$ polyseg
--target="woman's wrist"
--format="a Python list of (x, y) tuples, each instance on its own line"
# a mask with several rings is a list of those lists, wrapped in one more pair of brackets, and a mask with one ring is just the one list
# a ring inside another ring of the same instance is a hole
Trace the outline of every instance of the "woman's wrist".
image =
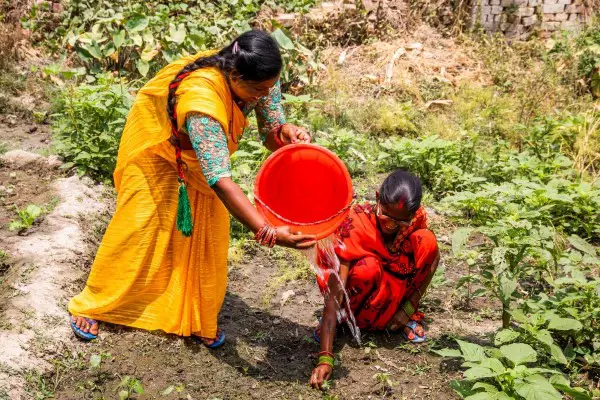
[(317, 367), (322, 365), (326, 365), (330, 366), (333, 371), (335, 363), (335, 359), (332, 355), (324, 354), (323, 355), (319, 355), (317, 363)]
[(273, 137), (275, 144), (278, 148), (284, 147), (286, 144), (283, 139), (282, 135), (283, 127), (288, 124), (283, 124), (272, 130), (274, 131), (273, 132)]
[(256, 232), (254, 236), (254, 240), (261, 245), (266, 247), (273, 248), (277, 241), (277, 231), (275, 227), (265, 221), (262, 227)]

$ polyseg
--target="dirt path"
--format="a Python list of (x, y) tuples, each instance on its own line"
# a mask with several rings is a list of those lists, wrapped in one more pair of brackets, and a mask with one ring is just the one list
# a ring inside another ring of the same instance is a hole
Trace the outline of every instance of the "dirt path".
[[(0, 261), (0, 305), (0, 399), (116, 399), (126, 386), (144, 389), (144, 393), (131, 397), (142, 399), (166, 398), (193, 399), (319, 399), (325, 396), (307, 386), (318, 347), (311, 337), (323, 304), (313, 279), (291, 281), (272, 293), (268, 289), (281, 274), (281, 264), (262, 249), (247, 251), (242, 262), (230, 267), (230, 283), (220, 322), (227, 335), (227, 346), (213, 352), (189, 340), (157, 332), (148, 332), (102, 324), (99, 340), (88, 344), (75, 340), (67, 326), (66, 301), (83, 287), (93, 255), (110, 215), (114, 199), (104, 195), (107, 189), (88, 180), (64, 176), (57, 159), (22, 150), (44, 152), (47, 145), (47, 129), (42, 126), (0, 126), (0, 142), (5, 142), (9, 150), (0, 160), (0, 249), (9, 255), (8, 261)], [(335, 349), (340, 359), (328, 398), (352, 399), (384, 398), (403, 399), (455, 399), (447, 382), (458, 374), (429, 352), (430, 347), (448, 343), (448, 335), (483, 335), (497, 328), (497, 320), (483, 320), (453, 308), (453, 282), (460, 273), (456, 266), (445, 265), (446, 284), (440, 280), (431, 290), (423, 308), (431, 319), (430, 344), (417, 347), (406, 344), (398, 335), (365, 333), (362, 348), (342, 332)], [(16, 216), (15, 207), (21, 209), (32, 203), (45, 207), (46, 215), (24, 233), (11, 232), (6, 227)], [(392, 387), (377, 382), (388, 378)], [(445, 250), (445, 236), (438, 234)]]

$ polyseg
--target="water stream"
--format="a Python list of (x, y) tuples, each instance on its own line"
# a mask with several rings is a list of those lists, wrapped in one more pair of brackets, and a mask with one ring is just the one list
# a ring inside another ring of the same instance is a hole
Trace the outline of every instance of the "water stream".
[(302, 251), (306, 257), (313, 270), (319, 279), (325, 283), (325, 288), (322, 292), (325, 301), (331, 293), (324, 278), (327, 273), (334, 276), (342, 289), (343, 295), (342, 306), (339, 303), (337, 298), (335, 303), (338, 305), (337, 320), (339, 324), (346, 323), (352, 335), (360, 346), (361, 340), (360, 330), (357, 325), (352, 311), (350, 307), (349, 297), (341, 278), (339, 274), (340, 267), (340, 263), (335, 251), (335, 246), (344, 246), (333, 233), (328, 237), (317, 242), (315, 246), (310, 249)]

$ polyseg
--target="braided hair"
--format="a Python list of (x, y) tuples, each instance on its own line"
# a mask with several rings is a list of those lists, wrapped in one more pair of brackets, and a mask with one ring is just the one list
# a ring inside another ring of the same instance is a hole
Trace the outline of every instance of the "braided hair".
[(190, 236), (192, 231), (191, 210), (185, 184), (185, 174), (186, 166), (181, 157), (181, 148), (176, 107), (177, 99), (177, 90), (182, 81), (194, 71), (203, 68), (216, 67), (229, 79), (232, 73), (236, 73), (239, 78), (246, 81), (263, 82), (279, 75), (283, 65), (281, 56), (277, 42), (266, 32), (259, 30), (253, 30), (244, 33), (227, 46), (215, 54), (205, 57), (201, 57), (188, 64), (180, 71), (170, 83), (168, 92), (167, 111), (171, 124), (171, 135), (170, 142), (175, 146), (178, 178), (180, 183), (178, 213), (177, 218), (177, 228), (186, 236)]

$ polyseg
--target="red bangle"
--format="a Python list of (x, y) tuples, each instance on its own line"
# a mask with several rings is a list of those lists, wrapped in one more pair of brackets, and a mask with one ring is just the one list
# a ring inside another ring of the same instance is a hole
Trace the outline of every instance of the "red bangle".
[(326, 351), (322, 351), (318, 353), (318, 356), (325, 355), (331, 356), (331, 357), (335, 358), (335, 355), (333, 353)]
[(265, 223), (257, 232), (254, 237), (254, 240), (262, 246), (266, 246), (271, 248), (275, 245), (277, 238), (277, 232), (275, 228), (271, 225), (265, 222)]

